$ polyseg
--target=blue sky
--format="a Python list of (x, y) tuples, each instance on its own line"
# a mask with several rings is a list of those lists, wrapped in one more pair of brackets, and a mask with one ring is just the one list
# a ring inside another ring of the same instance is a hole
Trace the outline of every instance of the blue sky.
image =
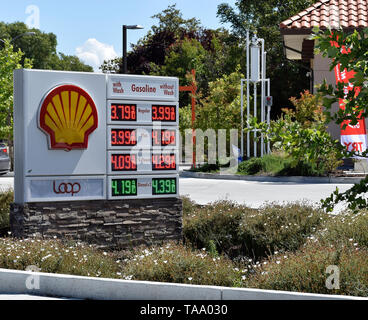
[(158, 20), (150, 19), (152, 15), (160, 12), (175, 3), (182, 13), (184, 18), (190, 18), (195, 17), (200, 20), (203, 26), (209, 28), (229, 27), (230, 26), (221, 24), (216, 15), (218, 4), (226, 2), (233, 6), (236, 0), (101, 0), (0, 0), (0, 21), (9, 22), (21, 21), (37, 27), (42, 31), (56, 34), (58, 42), (57, 50), (69, 55), (77, 55), (84, 61), (95, 67), (105, 58), (110, 58), (117, 55), (121, 56), (122, 46), (122, 25), (138, 24), (144, 26), (144, 30), (128, 30), (128, 43), (135, 43), (146, 34), (151, 27)]

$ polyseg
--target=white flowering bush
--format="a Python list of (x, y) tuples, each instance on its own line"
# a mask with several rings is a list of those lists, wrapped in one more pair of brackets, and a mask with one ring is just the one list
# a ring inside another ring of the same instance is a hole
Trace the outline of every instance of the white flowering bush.
[(129, 280), (139, 280), (169, 282), (207, 285), (230, 286), (241, 286), (242, 280), (249, 271), (241, 268), (231, 260), (223, 256), (214, 257), (208, 253), (206, 249), (194, 250), (179, 244), (173, 243), (167, 243), (162, 246), (156, 246), (134, 250), (129, 257), (122, 258), (123, 266), (123, 270), (122, 278)]
[(80, 242), (62, 241), (57, 239), (47, 240), (43, 240), (34, 238), (24, 239), (15, 239), (8, 237), (6, 238), (0, 238), (0, 268), (5, 268), (21, 270), (25, 270), (27, 266), (34, 265), (42, 272), (69, 274), (98, 277), (117, 277), (116, 273), (120, 271), (120, 264), (116, 263), (110, 254), (97, 250), (91, 246)]

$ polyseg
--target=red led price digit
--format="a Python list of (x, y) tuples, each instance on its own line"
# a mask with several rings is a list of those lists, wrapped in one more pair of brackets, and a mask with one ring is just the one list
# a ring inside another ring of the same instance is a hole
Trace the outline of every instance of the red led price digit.
[(112, 130), (111, 133), (111, 144), (113, 145), (117, 144), (117, 132)]
[(115, 120), (118, 119), (117, 110), (116, 111), (117, 106), (113, 104), (111, 106), (111, 120)]
[(164, 158), (165, 160), (164, 161), (165, 167), (166, 169), (170, 169), (171, 167), (171, 159), (170, 155), (165, 155)]
[(153, 121), (157, 120), (157, 107), (156, 106), (152, 106), (152, 119)]
[(111, 156), (111, 163), (112, 171), (135, 171), (137, 168), (136, 160), (136, 156), (134, 155), (114, 154), (112, 155)]
[(176, 108), (175, 107), (171, 107), (171, 119), (169, 120), (174, 121), (176, 120)]
[(165, 108), (162, 106), (160, 106), (159, 109), (159, 120), (164, 120), (164, 112)]
[(165, 121), (166, 119), (167, 121), (171, 120), (171, 116), (170, 112), (171, 108), (168, 106), (169, 107), (165, 107), (165, 115), (164, 113), (165, 117)]
[(132, 169), (134, 170), (138, 169), (137, 168), (136, 156), (134, 155), (132, 155), (130, 156), (131, 160)]
[(158, 137), (159, 131), (157, 130), (152, 130), (152, 145), (155, 146), (159, 146), (160, 144), (159, 138)]
[(133, 105), (131, 107), (131, 120), (136, 120), (136, 107), (137, 106)]
[(176, 121), (176, 107), (174, 106), (162, 106), (152, 105), (152, 121)]
[(131, 117), (131, 110), (129, 105), (126, 105), (124, 109), (125, 113), (124, 116), (125, 116), (124, 118), (128, 120), (129, 120), (133, 119)]
[(111, 132), (111, 145), (136, 145), (137, 141), (136, 140), (136, 134), (135, 130), (129, 130), (120, 129), (122, 130), (116, 129), (112, 129)]

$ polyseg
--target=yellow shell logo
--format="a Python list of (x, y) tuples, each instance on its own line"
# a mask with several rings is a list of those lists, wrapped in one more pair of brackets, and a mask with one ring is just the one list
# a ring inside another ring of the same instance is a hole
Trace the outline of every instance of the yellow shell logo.
[(42, 103), (39, 115), (39, 126), (49, 137), (50, 149), (62, 149), (66, 150), (77, 149), (86, 149), (88, 146), (88, 136), (98, 127), (98, 119), (97, 110), (93, 100), (86, 91), (74, 85), (61, 85), (51, 90), (44, 99)]

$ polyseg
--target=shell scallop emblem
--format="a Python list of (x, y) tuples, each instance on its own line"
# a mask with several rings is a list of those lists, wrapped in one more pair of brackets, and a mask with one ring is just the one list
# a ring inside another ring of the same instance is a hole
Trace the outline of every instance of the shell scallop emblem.
[(51, 90), (44, 99), (42, 103), (39, 115), (39, 126), (49, 137), (49, 143), (50, 149), (62, 149), (66, 150), (79, 149), (86, 149), (88, 146), (88, 136), (98, 127), (98, 119), (97, 110), (93, 100), (86, 91), (74, 85), (61, 85)]

